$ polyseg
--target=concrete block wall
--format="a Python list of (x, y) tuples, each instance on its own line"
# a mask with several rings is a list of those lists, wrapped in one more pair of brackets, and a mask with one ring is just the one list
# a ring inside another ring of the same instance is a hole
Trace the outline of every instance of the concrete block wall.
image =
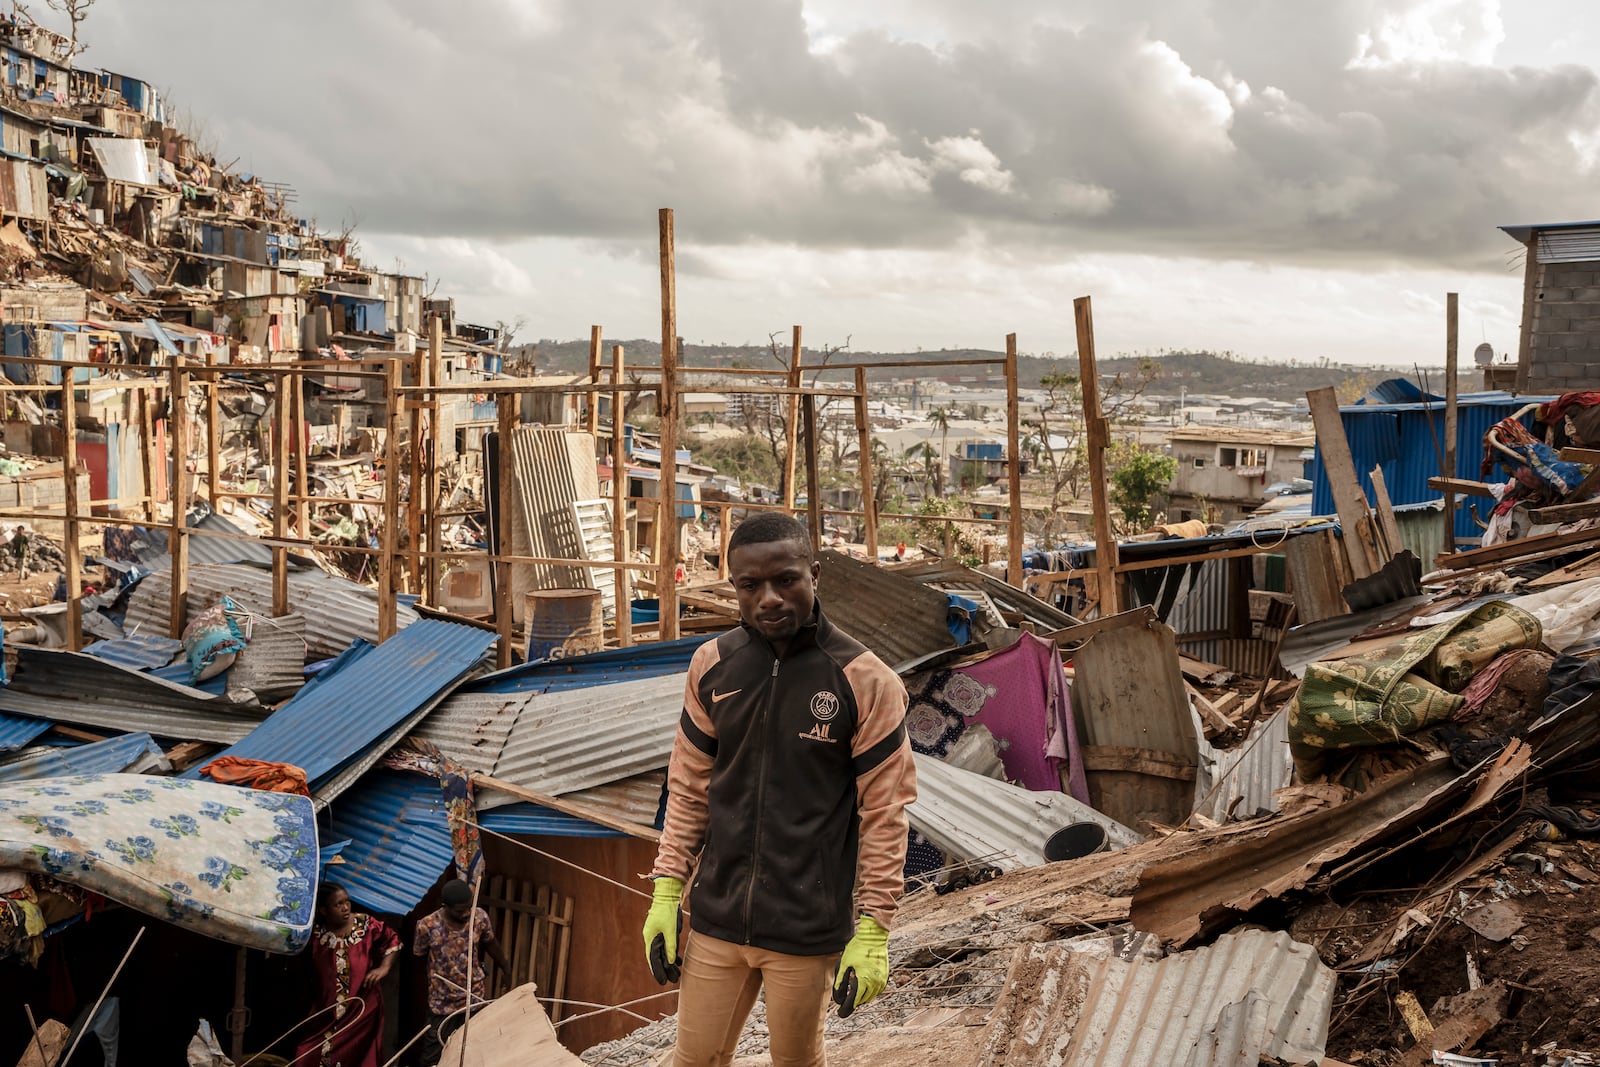
[(1538, 269), (1539, 277), (1535, 293), (1526, 390), (1536, 393), (1557, 393), (1571, 390), (1600, 387), (1600, 262), (1541, 264)]

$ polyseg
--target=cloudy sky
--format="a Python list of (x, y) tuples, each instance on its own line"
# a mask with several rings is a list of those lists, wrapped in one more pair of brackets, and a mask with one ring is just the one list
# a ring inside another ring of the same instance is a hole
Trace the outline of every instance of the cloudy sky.
[(1257, 358), (1442, 363), (1445, 291), (1461, 292), (1464, 357), (1482, 339), (1514, 352), (1520, 308), (1520, 251), (1498, 224), (1595, 218), (1600, 149), (1600, 30), (1588, 0), (903, 0), (475, 0), (273, 0), (98, 0), (85, 27), (86, 62), (151, 80), (238, 166), (296, 186), (302, 211), (329, 230), (354, 220), (369, 259), (436, 279), (472, 320), (528, 318), (525, 337), (583, 337), (596, 322), (613, 338), (659, 334), (656, 208), (676, 208), (681, 332), (693, 342), (753, 343), (802, 322), (808, 341), (872, 350), (999, 345), (1014, 330), (1024, 351), (1073, 352), (1071, 298), (1093, 295), (1100, 352), (1211, 348)]

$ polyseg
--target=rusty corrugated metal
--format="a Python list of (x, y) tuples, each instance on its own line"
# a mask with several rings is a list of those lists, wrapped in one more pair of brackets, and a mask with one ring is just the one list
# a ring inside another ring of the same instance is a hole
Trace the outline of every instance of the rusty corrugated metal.
[(979, 859), (1006, 870), (1045, 864), (1044, 843), (1058, 829), (1075, 822), (1094, 822), (1106, 829), (1111, 848), (1122, 848), (1142, 840), (1138, 833), (1066, 794), (1028, 790), (944, 763), (933, 757), (917, 754), (918, 797), (908, 810), (912, 826), (954, 861)]
[(818, 594), (830, 621), (877, 654), (889, 667), (897, 669), (939, 651), (957, 646), (947, 624), (948, 602), (946, 595), (898, 572), (868, 564), (830, 550), (819, 553), (821, 567)]
[(920, 583), (958, 592), (964, 589), (977, 589), (987, 594), (1002, 610), (1020, 614), (1034, 626), (1035, 632), (1043, 634), (1075, 625), (1080, 621), (1043, 600), (1016, 588), (997, 577), (945, 560), (931, 560), (887, 567), (888, 572), (910, 578)]
[[(323, 659), (339, 655), (357, 639), (377, 643), (378, 598), (376, 590), (317, 570), (291, 570), (288, 574), (290, 608), (307, 619), (307, 659)], [(187, 608), (190, 617), (215, 604), (226, 594), (250, 611), (269, 618), (272, 613), (271, 570), (246, 564), (195, 565), (190, 569)], [(140, 581), (130, 597), (124, 628), (129, 632), (165, 634), (168, 629), (171, 593), (170, 570), (153, 573)], [(402, 629), (419, 619), (415, 611), (404, 604), (396, 605), (396, 625)]]
[(656, 770), (633, 776), (604, 785), (563, 794), (562, 799), (577, 803), (599, 812), (643, 826), (656, 826), (666, 775), (665, 770)]
[(1224, 935), (1210, 946), (1160, 959), (1101, 957), (1060, 944), (1031, 944), (1019, 949), (1003, 996), (990, 1020), (991, 1042), (984, 1062), (1004, 1062), (1010, 1067), (1104, 1067), (1140, 1064), (1204, 1067), (1215, 1064), (1255, 1064), (1265, 1057), (1288, 1063), (1318, 1062), (1324, 1054), (1336, 977), (1311, 948), (1278, 931), (1248, 930)]

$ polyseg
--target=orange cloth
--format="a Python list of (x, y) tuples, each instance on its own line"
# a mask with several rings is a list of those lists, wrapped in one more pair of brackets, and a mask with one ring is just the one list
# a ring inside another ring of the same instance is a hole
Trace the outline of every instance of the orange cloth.
[(264, 791), (294, 793), (310, 797), (306, 773), (297, 766), (276, 762), (252, 760), (236, 757), (220, 756), (201, 769), (201, 773), (221, 783), (243, 785)]

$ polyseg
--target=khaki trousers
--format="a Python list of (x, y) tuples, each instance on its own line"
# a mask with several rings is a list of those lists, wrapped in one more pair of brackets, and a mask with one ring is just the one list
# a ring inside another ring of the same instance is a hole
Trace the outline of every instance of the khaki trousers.
[(745, 1022), (760, 990), (765, 990), (766, 1019), (770, 1035), (770, 1056), (773, 1067), (825, 1067), (823, 1025), (839, 955), (795, 956), (730, 943), (690, 931), (688, 938), (680, 987), (677, 1042), (672, 1067), (726, 1067), (731, 1063)]

